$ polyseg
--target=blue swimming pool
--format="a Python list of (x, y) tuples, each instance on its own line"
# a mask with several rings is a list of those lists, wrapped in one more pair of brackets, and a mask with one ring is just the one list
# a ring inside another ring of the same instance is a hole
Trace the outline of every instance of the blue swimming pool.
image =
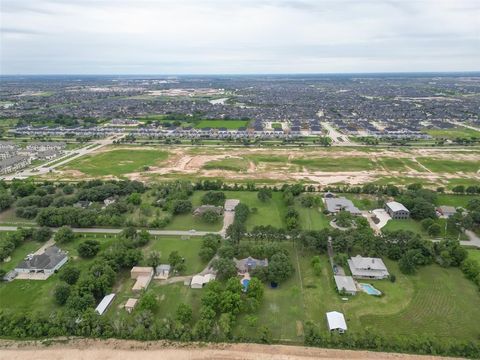
[(242, 282), (243, 287), (243, 291), (246, 292), (248, 289), (249, 284), (250, 280), (248, 279), (243, 279)]
[(373, 285), (365, 283), (360, 283), (360, 285), (363, 291), (370, 295), (373, 295), (378, 296), (382, 294), (379, 290), (374, 287)]

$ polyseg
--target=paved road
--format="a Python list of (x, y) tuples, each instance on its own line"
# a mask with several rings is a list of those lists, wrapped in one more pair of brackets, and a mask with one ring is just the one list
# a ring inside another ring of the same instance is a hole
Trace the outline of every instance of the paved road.
[(347, 135), (343, 134), (334, 128), (330, 123), (326, 122), (322, 122), (321, 124), (327, 131), (328, 136), (332, 139), (333, 143), (331, 144), (336, 145), (343, 145), (350, 146), (355, 145), (349, 139)]
[[(220, 232), (193, 231), (170, 230), (146, 230), (152, 235), (180, 236), (203, 236), (210, 233), (220, 234)], [(123, 229), (115, 228), (72, 228), (73, 231), (77, 233), (88, 233), (111, 234), (118, 234), (123, 231)], [(0, 231), (15, 231), (20, 227), (14, 226), (0, 226)], [(52, 231), (56, 232), (59, 228), (53, 228)]]
[(479, 248), (480, 248), (480, 237), (470, 230), (466, 230), (465, 233), (469, 239), (469, 241), (460, 241), (461, 245), (472, 246)]

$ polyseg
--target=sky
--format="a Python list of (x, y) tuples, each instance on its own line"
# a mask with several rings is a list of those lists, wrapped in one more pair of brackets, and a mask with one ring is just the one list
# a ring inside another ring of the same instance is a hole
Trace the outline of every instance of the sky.
[(480, 0), (205, 0), (0, 0), (0, 75), (25, 74), (217, 74), (405, 72), (480, 71)]

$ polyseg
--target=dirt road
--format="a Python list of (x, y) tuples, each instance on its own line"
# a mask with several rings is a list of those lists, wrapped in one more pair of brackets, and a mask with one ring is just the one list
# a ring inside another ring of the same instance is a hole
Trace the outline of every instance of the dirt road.
[(392, 359), (399, 360), (424, 360), (441, 359), (440, 357), (358, 351), (311, 348), (296, 346), (248, 344), (221, 344), (203, 345), (156, 342), (144, 342), (113, 340), (83, 340), (79, 339), (64, 343), (56, 343), (47, 347), (30, 342), (25, 343), (6, 341), (0, 341), (0, 360), (98, 360), (151, 360), (155, 359), (170, 360), (201, 360), (222, 359), (245, 360), (268, 360), (272, 359), (291, 360), (334, 359), (349, 359), (358, 360), (377, 359), (388, 360)]

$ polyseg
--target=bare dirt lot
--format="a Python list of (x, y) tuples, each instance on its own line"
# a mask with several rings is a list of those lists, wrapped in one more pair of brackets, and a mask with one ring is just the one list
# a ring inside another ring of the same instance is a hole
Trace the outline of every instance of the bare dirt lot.
[(114, 359), (119, 360), (151, 360), (155, 359), (170, 360), (206, 360), (217, 359), (250, 360), (261, 360), (280, 359), (284, 360), (339, 359), (368, 360), (366, 359), (405, 360), (450, 359), (431, 356), (422, 356), (402, 354), (313, 348), (296, 346), (274, 345), (244, 344), (212, 344), (208, 345), (168, 343), (164, 342), (142, 342), (118, 340), (90, 340), (78, 339), (65, 342), (57, 342), (48, 346), (33, 342), (0, 341), (0, 360), (95, 360), (99, 359), (104, 360)]

